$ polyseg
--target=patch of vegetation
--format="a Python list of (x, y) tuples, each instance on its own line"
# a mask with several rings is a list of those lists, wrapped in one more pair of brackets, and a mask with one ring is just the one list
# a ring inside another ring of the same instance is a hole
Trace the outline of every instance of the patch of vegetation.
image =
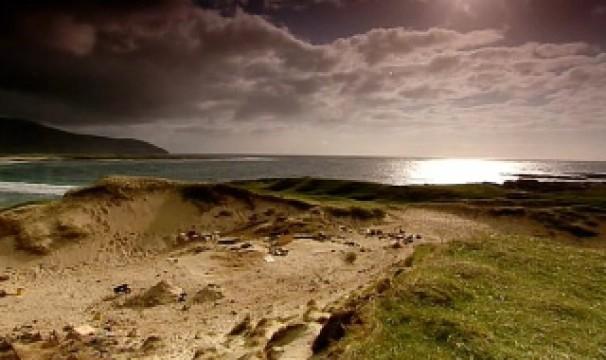
[[(346, 208), (355, 207), (365, 204), (362, 208), (377, 205), (423, 204), (425, 206), (438, 206), (442, 209), (461, 212), (464, 207), (466, 214), (485, 215), (501, 217), (524, 218), (537, 222), (552, 230), (563, 232), (579, 238), (600, 237), (600, 227), (606, 216), (606, 183), (578, 183), (525, 181), (509, 182), (502, 186), (488, 183), (455, 185), (422, 185), (394, 186), (365, 182), (308, 178), (289, 178), (239, 182), (238, 185), (256, 192), (282, 195), (293, 198), (334, 206), (333, 216), (348, 216)], [(362, 219), (366, 217), (363, 211), (357, 213)]]
[(275, 192), (302, 194), (314, 197), (326, 197), (343, 198), (360, 201), (413, 202), (448, 201), (459, 199), (492, 199), (506, 195), (506, 190), (500, 186), (493, 184), (436, 185), (393, 186), (367, 182), (341, 180), (306, 178), (289, 178), (287, 179), (269, 179), (243, 183), (245, 186)]
[(370, 302), (364, 302), (360, 312), (364, 324), (352, 327), (345, 338), (334, 346), (327, 358), (336, 359), (565, 359), (606, 359), (606, 286), (606, 251), (582, 248), (533, 238), (513, 236), (498, 236), (486, 238), (454, 242), (442, 245), (418, 247), (411, 263), (412, 269), (395, 277), (390, 289)]

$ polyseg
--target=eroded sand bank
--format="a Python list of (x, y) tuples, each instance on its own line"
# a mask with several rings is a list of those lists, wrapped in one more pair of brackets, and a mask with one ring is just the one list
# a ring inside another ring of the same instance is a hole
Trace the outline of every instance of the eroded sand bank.
[[(389, 209), (384, 218), (360, 219), (301, 202), (259, 195), (224, 185), (185, 184), (151, 179), (110, 178), (94, 187), (69, 194), (61, 201), (49, 204), (27, 206), (0, 213), (0, 273), (8, 278), (0, 283), (6, 295), (0, 299), (0, 353), (10, 359), (58, 359), (306, 359), (312, 355), (313, 342), (338, 303), (389, 273), (397, 270), (416, 244), (424, 242), (440, 242), (485, 231), (485, 226), (453, 215), (424, 209)], [(114, 287), (127, 283), (130, 293), (114, 293)]]

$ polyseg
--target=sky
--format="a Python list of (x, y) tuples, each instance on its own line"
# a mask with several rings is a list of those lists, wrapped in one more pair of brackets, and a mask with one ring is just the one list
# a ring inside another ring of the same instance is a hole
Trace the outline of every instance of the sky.
[(239, 5), (219, 0), (26, 0), (0, 2), (0, 116), (26, 118), (73, 131), (147, 140), (176, 153), (230, 153), (458, 157), (606, 160), (606, 0), (269, 0), (240, 0)]

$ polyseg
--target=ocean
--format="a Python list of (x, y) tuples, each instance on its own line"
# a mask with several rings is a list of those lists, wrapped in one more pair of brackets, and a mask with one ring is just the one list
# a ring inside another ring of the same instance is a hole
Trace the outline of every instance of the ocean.
[(102, 177), (112, 175), (147, 176), (184, 180), (218, 182), (223, 181), (265, 178), (302, 177), (306, 176), (324, 178), (368, 181), (394, 185), (417, 184), (449, 184), (489, 182), (499, 183), (520, 178), (535, 178), (545, 181), (606, 181), (606, 162), (596, 162), (466, 159), (417, 159), (395, 158), (353, 157), (273, 156), (246, 156), (219, 155), (193, 159), (107, 160), (60, 160), (26, 161), (0, 160), (0, 208), (24, 202), (58, 198), (71, 188), (89, 185)]

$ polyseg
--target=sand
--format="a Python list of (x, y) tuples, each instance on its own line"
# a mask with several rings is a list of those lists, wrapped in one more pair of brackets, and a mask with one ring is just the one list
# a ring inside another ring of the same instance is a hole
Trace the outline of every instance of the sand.
[[(27, 206), (0, 213), (0, 274), (9, 277), (0, 286), (8, 294), (0, 299), (0, 359), (46, 359), (306, 359), (313, 355), (312, 343), (339, 303), (400, 267), (416, 245), (426, 242), (442, 242), (489, 231), (485, 225), (447, 213), (419, 208), (392, 208), (385, 218), (366, 221), (331, 216), (320, 207), (268, 196), (261, 196), (219, 185), (187, 184), (149, 179), (111, 178), (92, 188), (68, 194), (63, 200), (48, 204)], [(403, 238), (413, 235), (415, 241), (393, 248), (395, 238), (366, 234), (369, 228), (388, 233), (404, 232)], [(127, 283), (130, 292), (115, 294), (114, 287)]]

